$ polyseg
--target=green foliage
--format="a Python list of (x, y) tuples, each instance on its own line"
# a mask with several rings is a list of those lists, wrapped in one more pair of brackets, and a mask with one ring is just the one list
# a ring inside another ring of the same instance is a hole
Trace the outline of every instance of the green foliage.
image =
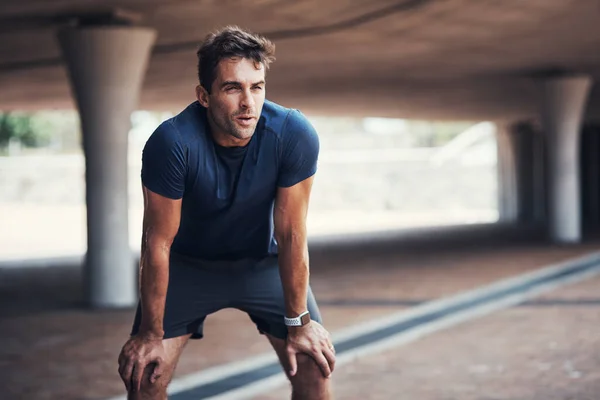
[(33, 124), (33, 118), (29, 115), (22, 113), (5, 113), (0, 115), (0, 148), (5, 149), (12, 140), (16, 140), (26, 147), (40, 147), (48, 145), (50, 142), (50, 136), (45, 133), (35, 130)]
[(79, 138), (79, 127), (76, 113), (69, 111), (40, 111), (35, 113), (15, 112), (10, 112), (0, 113), (0, 150), (6, 150), (11, 142), (18, 142), (21, 146), (29, 148), (37, 148), (57, 145), (62, 148), (78, 146)]

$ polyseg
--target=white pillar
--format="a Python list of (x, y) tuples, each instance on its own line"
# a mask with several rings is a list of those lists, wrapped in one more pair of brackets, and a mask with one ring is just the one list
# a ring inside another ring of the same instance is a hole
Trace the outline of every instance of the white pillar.
[(588, 76), (562, 76), (545, 80), (542, 85), (543, 94), (542, 99), (542, 117), (543, 129), (547, 135), (548, 175), (548, 211), (550, 236), (555, 242), (570, 243), (578, 243), (581, 239), (581, 199), (579, 161), (580, 157), (580, 141), (582, 121), (588, 95), (592, 82)]
[(519, 215), (519, 199), (518, 170), (519, 166), (518, 159), (518, 141), (512, 124), (497, 124), (496, 136), (497, 146), (498, 202), (499, 222), (508, 223), (514, 223), (518, 221)]
[(129, 243), (128, 220), (128, 207), (127, 148), (131, 114), (137, 106), (140, 89), (147, 66), (151, 48), (156, 36), (155, 31), (146, 28), (115, 26), (96, 26), (62, 30), (57, 34), (67, 66), (73, 93), (78, 106), (83, 136), (83, 146), (86, 159), (86, 188), (88, 247), (85, 269), (86, 292), (91, 307), (124, 307), (134, 305), (137, 300), (136, 275), (133, 256)]

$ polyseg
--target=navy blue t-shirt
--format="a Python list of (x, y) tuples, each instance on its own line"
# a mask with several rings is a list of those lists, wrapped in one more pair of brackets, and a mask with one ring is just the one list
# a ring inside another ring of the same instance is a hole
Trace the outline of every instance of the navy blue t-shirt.
[(304, 115), (297, 110), (285, 108), (266, 100), (254, 134), (246, 147), (223, 148), (215, 143), (209, 131), (205, 108), (197, 102), (191, 104), (179, 114), (165, 121), (156, 129), (148, 140), (143, 150), (141, 175), (143, 184), (150, 190), (170, 199), (182, 199), (182, 206), (180, 227), (171, 248), (174, 253), (207, 260), (234, 260), (244, 258), (260, 258), (277, 253), (277, 245), (273, 235), (273, 206), (277, 187), (290, 187), (314, 175), (316, 171), (319, 148), (319, 140), (316, 132)]

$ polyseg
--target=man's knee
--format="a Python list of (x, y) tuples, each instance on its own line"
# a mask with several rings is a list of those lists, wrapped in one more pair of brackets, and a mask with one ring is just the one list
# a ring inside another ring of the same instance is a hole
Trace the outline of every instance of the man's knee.
[(154, 364), (148, 365), (144, 371), (139, 391), (128, 393), (128, 400), (136, 400), (140, 399), (149, 400), (167, 400), (167, 388), (172, 378), (181, 353), (191, 334), (182, 336), (163, 340), (163, 345), (166, 351), (166, 358), (161, 372), (161, 376), (154, 382), (150, 382), (150, 377), (154, 370)]
[(292, 400), (328, 400), (332, 399), (330, 380), (324, 376), (322, 370), (314, 360), (309, 355), (299, 354), (297, 357), (297, 364), (298, 368), (295, 376), (290, 378), (292, 386)]
[(128, 395), (128, 400), (167, 400), (167, 388), (171, 378), (170, 369), (168, 370), (154, 382), (150, 382), (150, 377), (154, 369), (152, 365), (146, 367), (144, 372), (139, 391), (131, 392)]
[(310, 381), (313, 384), (326, 380), (321, 369), (318, 365), (313, 358), (305, 354), (297, 354), (297, 371), (295, 376), (291, 378), (292, 384), (296, 383), (302, 383)]

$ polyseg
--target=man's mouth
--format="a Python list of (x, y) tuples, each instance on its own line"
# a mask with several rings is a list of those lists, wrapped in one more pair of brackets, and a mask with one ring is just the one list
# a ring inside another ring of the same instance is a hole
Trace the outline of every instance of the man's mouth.
[(237, 116), (236, 119), (241, 125), (250, 125), (254, 121), (255, 117), (250, 115), (239, 115), (241, 116)]

